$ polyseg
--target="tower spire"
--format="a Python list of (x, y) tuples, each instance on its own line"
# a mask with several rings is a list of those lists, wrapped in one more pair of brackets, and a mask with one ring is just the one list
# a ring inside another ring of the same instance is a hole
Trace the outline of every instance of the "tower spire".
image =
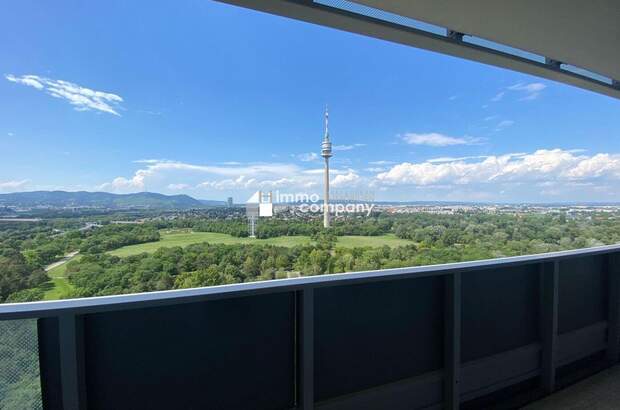
[(325, 111), (325, 128), (324, 141), (329, 141), (329, 116), (328, 107), (326, 104)]

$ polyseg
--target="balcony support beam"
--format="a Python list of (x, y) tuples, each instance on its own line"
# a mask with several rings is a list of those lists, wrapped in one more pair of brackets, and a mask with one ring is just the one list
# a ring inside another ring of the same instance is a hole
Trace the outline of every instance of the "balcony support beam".
[(86, 410), (86, 390), (84, 374), (83, 325), (83, 317), (79, 315), (66, 314), (59, 316), (58, 327), (59, 325), (59, 358), (63, 406), (63, 410)]
[(298, 408), (301, 410), (310, 410), (314, 409), (314, 288), (308, 288), (297, 292), (299, 319), (299, 363)]
[(620, 254), (616, 253), (612, 253), (607, 256), (608, 287), (609, 291), (608, 300), (609, 309), (608, 314), (608, 339), (607, 358), (611, 364), (615, 364), (620, 358)]
[(559, 263), (560, 262), (556, 260), (549, 262), (540, 264), (541, 293), (541, 327), (542, 349), (542, 359), (541, 384), (543, 390), (547, 395), (555, 391), (558, 329)]
[(444, 353), (444, 409), (458, 409), (460, 405), (460, 380), (461, 358), (461, 307), (462, 303), (461, 286), (461, 273), (457, 272), (446, 276), (445, 289), (445, 308)]

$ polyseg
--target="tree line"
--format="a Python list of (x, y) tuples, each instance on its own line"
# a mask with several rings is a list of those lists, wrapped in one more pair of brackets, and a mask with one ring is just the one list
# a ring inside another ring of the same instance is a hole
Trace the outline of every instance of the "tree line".
[(159, 232), (155, 226), (149, 224), (143, 225), (116, 225), (110, 224), (87, 230), (76, 229), (78, 225), (71, 225), (67, 231), (60, 230), (59, 226), (64, 226), (63, 220), (54, 222), (28, 223), (8, 223), (0, 227), (0, 302), (21, 302), (39, 300), (43, 297), (44, 291), (42, 287), (50, 279), (43, 269), (69, 252), (78, 250), (84, 254), (99, 253), (132, 244), (156, 241), (160, 239)]

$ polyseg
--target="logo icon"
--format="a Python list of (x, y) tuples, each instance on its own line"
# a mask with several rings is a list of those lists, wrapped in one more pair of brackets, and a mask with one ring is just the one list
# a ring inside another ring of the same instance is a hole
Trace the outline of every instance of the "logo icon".
[(246, 213), (248, 217), (252, 216), (257, 217), (273, 217), (273, 196), (271, 191), (266, 193), (261, 191), (257, 191), (247, 200), (246, 205)]
[(249, 236), (252, 238), (256, 238), (256, 221), (258, 217), (273, 217), (273, 196), (271, 191), (265, 194), (261, 191), (256, 191), (246, 202), (246, 214), (248, 221)]

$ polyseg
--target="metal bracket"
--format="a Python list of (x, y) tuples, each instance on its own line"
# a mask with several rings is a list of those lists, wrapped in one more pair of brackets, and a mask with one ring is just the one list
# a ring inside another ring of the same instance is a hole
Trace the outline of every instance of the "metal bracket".
[(463, 41), (464, 33), (458, 32), (453, 30), (447, 29), (447, 31), (446, 36), (450, 39), (457, 41)]
[(562, 68), (561, 67), (562, 62), (551, 58), (545, 57), (545, 64), (551, 67), (558, 69)]

